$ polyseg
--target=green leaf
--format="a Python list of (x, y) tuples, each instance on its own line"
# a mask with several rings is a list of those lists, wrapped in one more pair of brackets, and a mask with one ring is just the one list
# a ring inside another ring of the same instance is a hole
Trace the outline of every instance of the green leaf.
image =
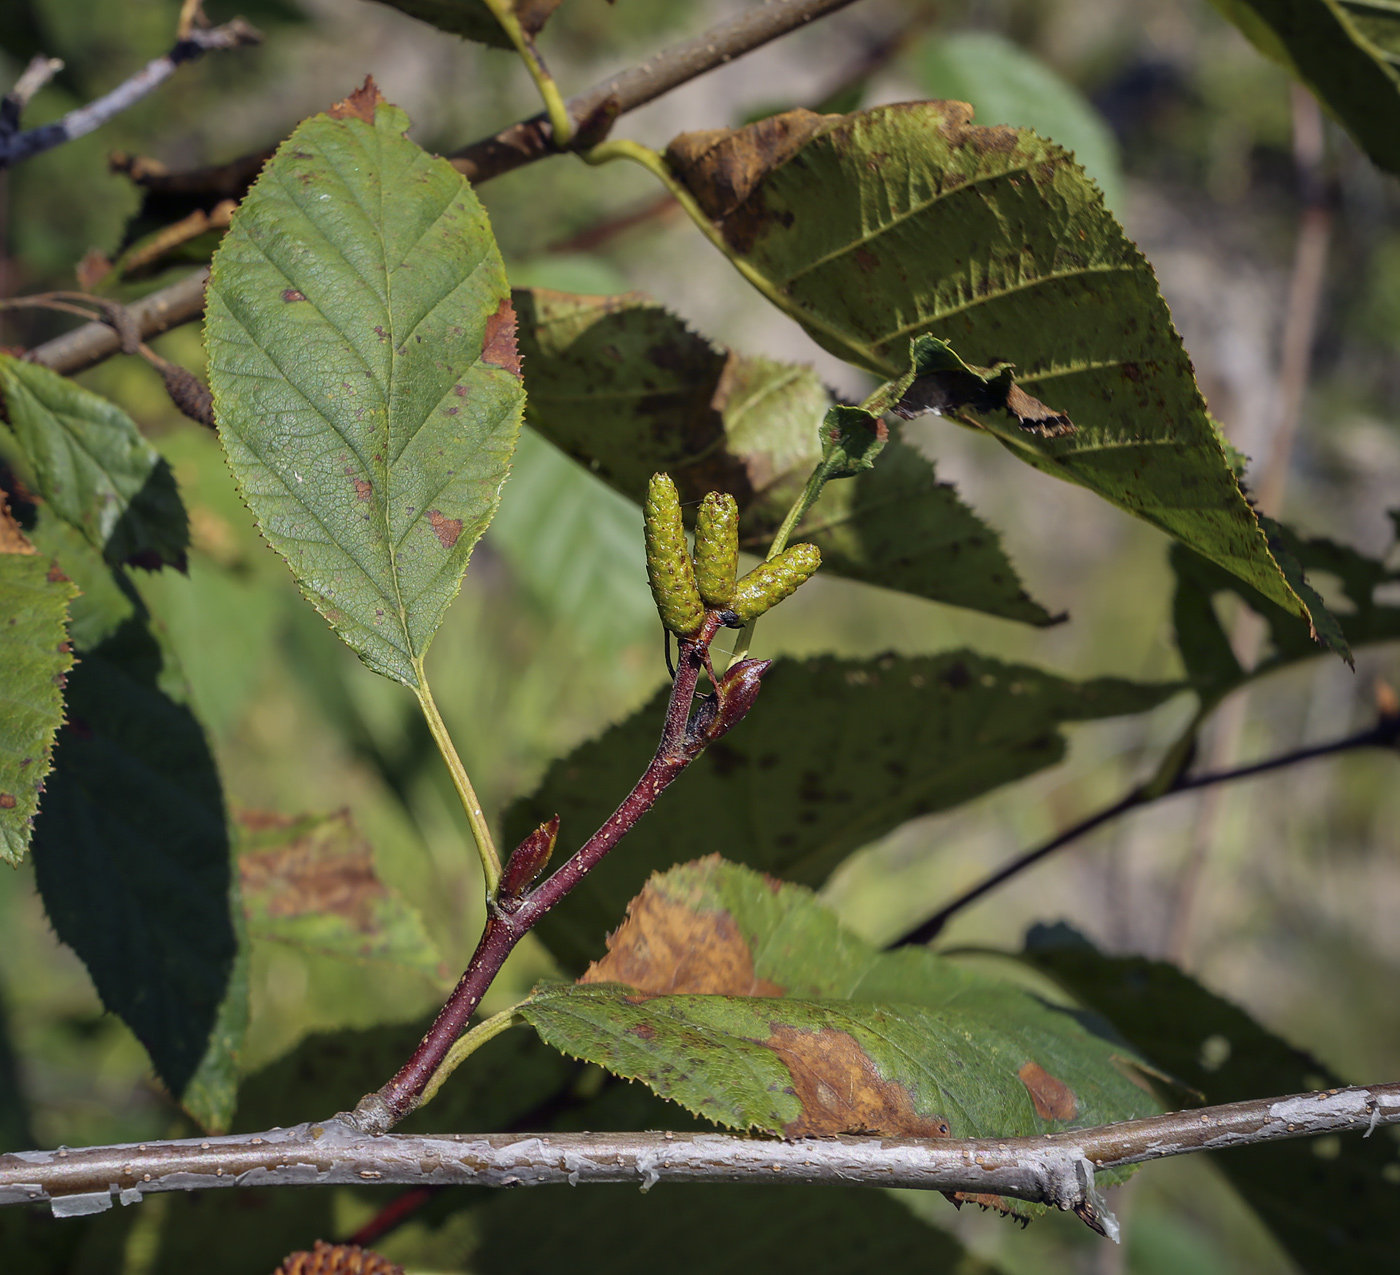
[(56, 516), (78, 528), (110, 565), (128, 563), (152, 569), (166, 563), (183, 569), (188, 541), (188, 522), (169, 466), (143, 437), (130, 417), (114, 404), (46, 368), (0, 353), (0, 387), (5, 416), (35, 490)]
[(1049, 1004), (1019, 986), (977, 975), (921, 948), (883, 954), (846, 929), (812, 893), (711, 856), (654, 877), (628, 908), (628, 920), (609, 940), (608, 956), (590, 967), (579, 983), (542, 985), (519, 1010), (549, 1044), (627, 1078), (642, 1080), (658, 1094), (723, 1125), (789, 1137), (848, 1133), (965, 1138), (1032, 1135), (1147, 1115), (1157, 1107), (1130, 1074), (1132, 1059), (1120, 1043), (1096, 1035), (1071, 1011)]
[(27, 851), (44, 784), (51, 768), (54, 739), (64, 715), (63, 686), (74, 661), (67, 640), (68, 607), (79, 590), (25, 539), (0, 497), (0, 667), (6, 671), (0, 686), (0, 859), (17, 866)]
[(1212, 5), (1239, 28), (1259, 50), (1305, 83), (1378, 166), (1393, 174), (1400, 173), (1400, 11), (1386, 0), (1212, 0)]
[(1082, 94), (1044, 63), (999, 34), (988, 31), (939, 31), (933, 37), (925, 37), (913, 51), (909, 61), (921, 88), (931, 97), (970, 102), (981, 122), (1026, 127), (1070, 151), (1102, 191), (1109, 210), (1122, 210), (1121, 171), (1117, 144), (1108, 125)]
[(1150, 267), (1105, 208), (1097, 190), (1065, 151), (1027, 131), (973, 126), (962, 103), (920, 102), (887, 106), (849, 116), (818, 116), (798, 110), (743, 129), (681, 135), (666, 155), (748, 279), (830, 351), (885, 378), (906, 375), (911, 337), (935, 336), (971, 367), (1016, 368), (1015, 385), (1045, 398), (1074, 428), (1042, 428), (1004, 411), (965, 409), (962, 414), (1031, 465), (1087, 488), (1189, 545), (1305, 619), (1309, 613), (1281, 573), (1227, 460)]
[(717, 1242), (730, 1251), (725, 1267), (774, 1275), (869, 1275), (875, 1272), (918, 1272), (922, 1275), (995, 1275), (995, 1268), (968, 1254), (953, 1237), (924, 1225), (893, 1198), (883, 1193), (813, 1186), (689, 1185), (643, 1195), (633, 1187), (597, 1186), (573, 1192), (507, 1191), (480, 1212), (481, 1244), (472, 1255), (472, 1270), (485, 1275), (514, 1275), (521, 1271), (605, 1272), (609, 1275), (650, 1275), (662, 1268), (670, 1275), (710, 1275), (717, 1269)]
[[(379, 0), (385, 4), (446, 32), (497, 48), (513, 49), (512, 42), (484, 0)], [(526, 33), (532, 37), (541, 30), (561, 0), (512, 0), (511, 6)]]
[[(520, 338), (529, 393), (526, 418), (539, 432), (627, 497), (640, 504), (652, 472), (665, 471), (675, 479), (688, 512), (711, 489), (734, 495), (741, 509), (744, 545), (761, 554), (832, 442), (823, 419), (871, 421), (860, 408), (831, 406), (829, 393), (809, 368), (750, 358), (714, 346), (661, 306), (638, 295), (585, 297), (539, 289), (519, 289), (513, 294), (521, 319)], [(837, 464), (854, 482), (829, 484), (792, 538), (813, 542), (822, 550), (824, 569), (862, 581), (1035, 624), (1051, 623), (1054, 617), (1026, 594), (995, 533), (936, 479), (932, 465), (911, 448), (890, 446), (877, 465)], [(860, 428), (866, 462), (878, 454), (885, 436)]]
[[(719, 839), (729, 857), (784, 878), (819, 886), (848, 855), (914, 817), (946, 809), (1060, 761), (1066, 746), (1059, 725), (1150, 709), (1179, 688), (1106, 678), (1079, 683), (1025, 666), (1003, 664), (966, 650), (933, 657), (781, 662), (765, 677), (758, 706), (738, 728), (704, 753), (634, 829), (535, 931), (570, 970), (581, 968), (651, 872), (712, 851)], [(664, 714), (665, 692), (660, 692), (644, 709), (552, 766), (539, 790), (507, 811), (505, 844), (513, 845), (556, 812), (561, 816), (560, 859), (599, 827), (642, 772), (655, 749)]]
[(241, 891), (250, 937), (287, 943), (311, 951), (350, 961), (394, 965), (438, 978), (444, 969), (419, 913), (377, 877), (370, 845), (345, 810), (330, 815), (293, 817), (243, 810), (235, 819)]
[(123, 1019), (146, 1048), (161, 1079), (196, 1120), (210, 1130), (226, 1127), (234, 1103), (238, 1054), (247, 1021), (246, 950), (218, 773), (202, 729), (189, 708), (181, 672), (125, 577), (105, 569), (89, 548), (41, 521), (34, 537), (45, 551), (57, 546), (60, 566), (86, 590), (89, 579), (99, 586), (74, 604), (73, 639), (80, 658), (67, 684), (68, 721), (59, 734), (55, 762), (32, 842), (37, 884), (56, 934), (83, 959), (104, 1005)]
[[(1105, 956), (1067, 926), (1038, 927), (1029, 932), (1023, 959), (1064, 986), (1077, 999), (1104, 1015), (1141, 1054), (1195, 1090), (1211, 1105), (1341, 1086), (1347, 1084), (1323, 1065), (1264, 1028), (1241, 1008), (1214, 994), (1172, 965), (1143, 958)], [(1383, 1271), (1394, 1261), (1393, 1206), (1398, 1147), (1387, 1129), (1374, 1138), (1343, 1136), (1333, 1154), (1322, 1156), (1318, 1139), (1241, 1147), (1216, 1158), (1215, 1165), (1251, 1205), (1299, 1267), (1310, 1275), (1330, 1275), (1342, 1269)]]
[(210, 378), (221, 435), (241, 490), (269, 542), (286, 558), (303, 592), (368, 666), (411, 687), (420, 685), (416, 668), (462, 579), (471, 551), (493, 515), (515, 446), (523, 403), (510, 302), (503, 267), (483, 209), (460, 174), (404, 137), (407, 118), (368, 91), (300, 125), (278, 151), (244, 201), (214, 261), (206, 318)]
[[(1234, 577), (1180, 546), (1173, 546), (1171, 564), (1177, 580), (1173, 606), (1177, 645), (1192, 679), (1211, 695), (1220, 695), (1234, 686), (1317, 654), (1321, 649), (1297, 619)], [(1306, 538), (1273, 520), (1263, 519), (1276, 559), (1289, 571), (1297, 587), (1315, 595), (1303, 572), (1323, 573), (1338, 580), (1346, 607), (1335, 616), (1317, 604), (1312, 609), (1327, 627), (1319, 632), (1328, 646), (1351, 662), (1351, 648), (1400, 639), (1400, 607), (1375, 601), (1378, 590), (1400, 584), (1400, 570), (1387, 569), (1384, 559), (1373, 559), (1326, 538)], [(1213, 608), (1212, 597), (1221, 592), (1233, 593), (1267, 621), (1271, 648), (1249, 673), (1240, 668)]]

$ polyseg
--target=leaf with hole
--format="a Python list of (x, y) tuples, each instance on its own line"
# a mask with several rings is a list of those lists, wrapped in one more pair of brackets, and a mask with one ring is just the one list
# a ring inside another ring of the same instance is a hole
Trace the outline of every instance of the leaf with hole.
[(959, 413), (1035, 468), (1081, 485), (1161, 529), (1252, 584), (1281, 607), (1306, 620), (1310, 614), (1270, 555), (1267, 541), (1231, 470), (1150, 267), (1105, 208), (1098, 190), (1064, 150), (1023, 129), (976, 127), (963, 103), (913, 101), (840, 117), (795, 111), (741, 129), (685, 134), (673, 140), (666, 157), (746, 277), (829, 351), (884, 378), (905, 376), (911, 337), (937, 337), (969, 367), (1013, 369), (1016, 389), (1041, 397), (1074, 428), (1028, 428), (1019, 413), (968, 406)]
[[(576, 971), (599, 952), (598, 944), (652, 871), (708, 853), (720, 844), (728, 857), (784, 878), (819, 886), (848, 855), (916, 816), (943, 810), (1056, 763), (1065, 755), (1062, 724), (1148, 710), (1181, 688), (1172, 684), (1143, 684), (1108, 678), (1076, 682), (1024, 665), (1010, 665), (963, 650), (932, 657), (779, 662), (764, 678), (761, 706), (720, 743), (708, 749), (629, 834), (535, 930), (567, 968)], [(651, 757), (665, 709), (665, 691), (633, 716), (554, 764), (535, 794), (514, 804), (505, 815), (505, 843), (514, 845), (557, 812), (561, 816), (560, 856), (574, 849), (605, 820)]]
[(1095, 1030), (1079, 1013), (1047, 1001), (1016, 985), (972, 972), (920, 948), (883, 954), (849, 931), (810, 893), (712, 856), (654, 877), (629, 907), (626, 923), (609, 938), (608, 953), (573, 984), (542, 984), (519, 1011), (553, 1046), (633, 1080), (721, 1125), (792, 1138), (843, 1133), (960, 1138), (1027, 1136), (1139, 1117), (1159, 1110), (1136, 1072), (1132, 1050)]
[(120, 407), (42, 366), (0, 352), (0, 392), (3, 396), (4, 417), (18, 447), (26, 477), (54, 514), (78, 529), (112, 566), (127, 563), (151, 569), (167, 564), (183, 569), (188, 541), (188, 521), (169, 465), (142, 436), (133, 421)]
[(242, 204), (214, 262), (206, 318), (210, 376), (220, 433), (238, 483), (266, 538), (288, 562), (303, 592), (347, 644), (375, 671), (417, 688), (420, 661), (460, 583), (472, 549), (494, 514), (515, 446), (523, 403), (511, 307), (503, 267), (483, 209), (460, 174), (404, 137), (408, 120), (369, 86), (331, 112), (304, 122), (280, 148)]

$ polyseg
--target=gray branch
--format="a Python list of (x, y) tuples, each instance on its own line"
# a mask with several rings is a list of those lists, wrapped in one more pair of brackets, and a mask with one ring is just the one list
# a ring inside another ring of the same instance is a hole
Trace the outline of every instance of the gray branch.
[(1009, 1196), (1073, 1212), (1095, 1230), (1116, 1239), (1117, 1225), (1095, 1187), (1096, 1171), (1170, 1156), (1328, 1133), (1364, 1132), (1400, 1122), (1400, 1083), (1330, 1090), (1210, 1107), (1041, 1137), (971, 1140), (839, 1136), (788, 1142), (721, 1134), (642, 1133), (397, 1135), (365, 1136), (343, 1117), (255, 1134), (52, 1151), (17, 1152), (0, 1156), (0, 1204), (49, 1203), (55, 1216), (76, 1216), (136, 1202), (149, 1193), (239, 1187), (391, 1184), (505, 1187), (612, 1182), (637, 1183), (644, 1192), (660, 1182), (816, 1183), (914, 1188)]
[(262, 35), (243, 19), (239, 18), (221, 26), (209, 29), (194, 28), (166, 54), (153, 60), (106, 95), (70, 112), (54, 122), (0, 139), (0, 170), (92, 132), (151, 92), (172, 75), (178, 66), (199, 57), (208, 50), (230, 49), (260, 43)]
[[(854, 0), (770, 0), (721, 23), (696, 38), (666, 49), (639, 65), (568, 99), (567, 108), (579, 129), (579, 143), (597, 142), (616, 118), (705, 73), (848, 4)], [(458, 150), (450, 158), (475, 185), (555, 153), (545, 115), (539, 115)], [(113, 329), (97, 321), (32, 349), (26, 357), (65, 375), (73, 375), (117, 353), (121, 347)], [(206, 270), (151, 293), (145, 301), (160, 318), (142, 329), (143, 340), (201, 317)]]

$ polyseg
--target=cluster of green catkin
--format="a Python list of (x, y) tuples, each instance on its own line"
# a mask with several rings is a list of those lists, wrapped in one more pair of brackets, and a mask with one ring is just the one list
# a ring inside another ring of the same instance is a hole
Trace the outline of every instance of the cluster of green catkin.
[(647, 567), (652, 593), (664, 626), (680, 638), (691, 638), (702, 628), (707, 610), (720, 611), (723, 622), (735, 626), (749, 623), (791, 594), (817, 570), (822, 559), (815, 544), (796, 543), (737, 580), (738, 546), (738, 509), (733, 496), (712, 491), (703, 498), (696, 520), (694, 558), (688, 550), (677, 489), (668, 474), (652, 475), (644, 508)]

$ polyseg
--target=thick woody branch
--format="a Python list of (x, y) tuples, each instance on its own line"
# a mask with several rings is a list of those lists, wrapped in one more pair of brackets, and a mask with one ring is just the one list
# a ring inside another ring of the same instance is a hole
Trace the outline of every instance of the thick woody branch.
[(0, 1155), (0, 1204), (49, 1203), (56, 1216), (74, 1216), (136, 1202), (149, 1193), (236, 1187), (391, 1184), (422, 1186), (465, 1184), (492, 1187), (631, 1182), (646, 1190), (660, 1182), (816, 1183), (918, 1188), (1016, 1197), (1073, 1212), (1098, 1232), (1116, 1237), (1116, 1225), (1095, 1188), (1095, 1171), (1183, 1154), (1328, 1133), (1371, 1132), (1378, 1126), (1400, 1123), (1400, 1083), (1317, 1092), (1205, 1108), (1042, 1137), (972, 1140), (839, 1137), (787, 1142), (718, 1134), (626, 1133), (364, 1136), (342, 1117), (253, 1135)]
[(261, 43), (262, 35), (243, 19), (238, 18), (221, 26), (209, 29), (193, 28), (175, 44), (168, 53), (153, 60), (106, 95), (67, 114), (57, 121), (0, 140), (0, 168), (12, 165), (94, 131), (147, 95), (169, 78), (180, 65), (198, 58), (206, 51), (237, 48)]
[[(744, 11), (690, 41), (682, 43), (566, 101), (570, 116), (575, 122), (575, 145), (593, 144), (602, 139), (616, 118), (811, 21), (850, 4), (853, 0), (772, 0)], [(547, 121), (543, 113), (454, 152), (454, 165), (476, 184), (556, 153)], [(32, 349), (26, 357), (65, 375), (73, 375), (117, 353), (121, 347), (106, 324), (93, 323)], [(140, 305), (148, 307), (154, 318), (149, 328), (142, 319), (142, 337), (147, 340), (167, 329), (197, 320), (203, 312), (203, 291), (209, 273), (205, 269), (149, 295)]]

